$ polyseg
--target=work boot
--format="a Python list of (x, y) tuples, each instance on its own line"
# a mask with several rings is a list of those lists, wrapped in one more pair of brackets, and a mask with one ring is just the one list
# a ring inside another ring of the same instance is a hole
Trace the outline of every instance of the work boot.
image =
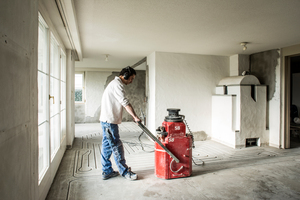
[(116, 171), (111, 172), (113, 173), (107, 174), (104, 172), (102, 174), (102, 178), (103, 180), (107, 180), (108, 179), (119, 175), (120, 174)]
[(136, 173), (132, 172), (130, 167), (129, 166), (128, 171), (124, 176), (124, 178), (125, 178), (129, 180), (135, 180), (139, 177), (138, 176)]

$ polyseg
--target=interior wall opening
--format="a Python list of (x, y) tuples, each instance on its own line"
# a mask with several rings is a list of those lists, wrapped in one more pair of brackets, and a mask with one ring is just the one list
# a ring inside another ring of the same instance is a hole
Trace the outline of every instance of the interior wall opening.
[(300, 57), (299, 55), (290, 58), (290, 101), (289, 99), (290, 107), (290, 148), (293, 148), (300, 147), (300, 121), (299, 117), (300, 105)]

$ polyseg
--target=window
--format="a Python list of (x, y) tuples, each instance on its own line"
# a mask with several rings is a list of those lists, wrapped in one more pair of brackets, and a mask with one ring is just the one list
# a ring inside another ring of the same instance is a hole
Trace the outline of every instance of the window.
[(61, 84), (60, 77), (61, 72), (60, 65), (60, 49), (58, 43), (53, 34), (51, 34), (50, 45), (50, 99), (51, 97), (50, 106), (50, 124), (51, 154), (51, 159), (52, 161), (54, 157), (60, 146), (61, 137), (60, 130), (61, 132), (61, 127), (60, 120), (61, 122), (60, 113), (60, 82)]
[(65, 53), (61, 50), (61, 140), (62, 142), (66, 135), (66, 57)]
[(75, 75), (75, 102), (81, 103), (79, 102), (84, 102), (84, 84), (83, 86), (84, 82), (84, 73), (77, 72)]
[(48, 34), (49, 32), (47, 24), (39, 13), (39, 18), (38, 41), (38, 139), (39, 151), (38, 160), (39, 180), (41, 180), (49, 167), (49, 119), (48, 102), (47, 95), (49, 92), (49, 77), (48, 54), (49, 45), (48, 40)]
[(65, 54), (40, 13), (39, 14), (38, 45), (38, 150), (38, 159), (39, 185), (44, 177), (50, 175), (46, 175), (48, 171), (53, 169), (53, 161), (66, 135), (66, 54)]

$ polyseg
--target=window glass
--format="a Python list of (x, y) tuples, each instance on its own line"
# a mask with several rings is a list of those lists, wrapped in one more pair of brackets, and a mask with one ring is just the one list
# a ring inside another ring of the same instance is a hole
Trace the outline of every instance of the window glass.
[(38, 97), (38, 164), (39, 184), (42, 179), (49, 166), (49, 108), (48, 99), (49, 85), (49, 76), (48, 53), (49, 46), (48, 39), (48, 35), (49, 31), (47, 27), (48, 27), (40, 13), (39, 12), (39, 17), (38, 40)]
[(75, 74), (75, 102), (82, 102), (83, 100), (83, 73), (79, 74)]
[(60, 79), (60, 50), (57, 42), (53, 34), (51, 34), (50, 51), (50, 75), (55, 78)]

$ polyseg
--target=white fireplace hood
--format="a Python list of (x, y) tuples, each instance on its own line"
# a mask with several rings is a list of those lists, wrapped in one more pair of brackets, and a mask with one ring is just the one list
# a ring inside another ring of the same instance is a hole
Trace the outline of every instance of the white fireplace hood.
[(260, 83), (256, 76), (251, 75), (247, 75), (245, 76), (233, 76), (224, 78), (220, 81), (218, 85), (223, 85), (227, 86), (232, 85), (260, 85)]

